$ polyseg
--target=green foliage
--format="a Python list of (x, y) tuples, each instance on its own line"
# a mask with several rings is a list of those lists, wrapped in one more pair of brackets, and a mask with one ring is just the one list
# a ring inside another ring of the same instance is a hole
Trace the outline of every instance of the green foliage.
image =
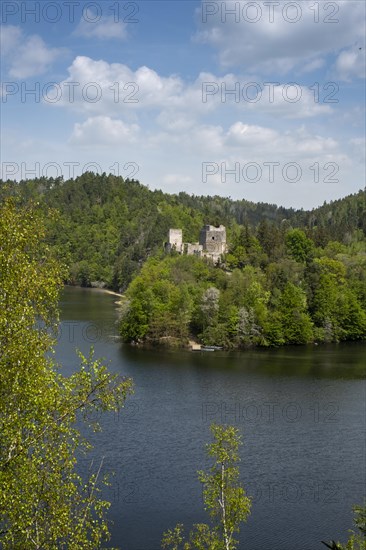
[[(126, 293), (128, 300), (124, 305), (120, 330), (125, 341), (176, 345), (185, 345), (191, 336), (205, 344), (222, 346), (228, 349), (296, 343), (366, 339), (366, 190), (308, 212), (292, 210), (261, 203), (256, 204), (219, 197), (190, 196), (185, 193), (169, 195), (159, 191), (151, 191), (136, 181), (125, 180), (112, 175), (87, 173), (74, 180), (43, 178), (19, 182), (0, 182), (0, 196), (16, 195), (25, 204), (32, 198), (39, 201), (41, 209), (46, 212), (50, 204), (59, 211), (58, 216), (46, 217), (46, 240), (54, 255), (71, 267), (62, 277), (66, 282), (88, 286), (103, 284)], [(169, 227), (182, 227), (184, 241), (195, 241), (204, 223), (223, 223), (227, 229), (229, 250), (220, 267), (216, 268), (201, 260), (171, 255), (171, 262), (164, 259), (163, 246)], [(205, 303), (205, 292), (217, 292), (216, 309), (211, 312)], [(300, 290), (290, 291), (292, 285)]]
[(352, 340), (364, 337), (366, 330), (366, 315), (355, 293), (346, 279), (346, 268), (344, 264), (337, 260), (331, 259), (326, 258), (315, 259), (314, 264), (318, 274), (317, 282), (313, 297), (312, 303), (313, 317), (316, 324), (323, 329), (324, 340), (329, 341)]
[(237, 225), (234, 226), (231, 233), (231, 240), (228, 254), (226, 258), (226, 264), (231, 269), (238, 268), (242, 268), (247, 265), (259, 266), (261, 262), (266, 262), (266, 257), (258, 240), (252, 233), (248, 225), (247, 224), (241, 227)]
[(307, 304), (305, 292), (299, 287), (297, 287), (291, 283), (288, 282), (279, 300), (279, 310), (281, 317), (281, 321), (283, 329), (283, 334), (286, 342), (292, 344), (304, 344), (312, 341), (313, 334), (312, 329), (312, 322), (307, 312)]
[(353, 507), (354, 515), (354, 522), (356, 527), (359, 531), (350, 530), (350, 536), (348, 541), (344, 545), (338, 542), (333, 541), (330, 543), (323, 542), (324, 545), (332, 550), (366, 550), (366, 506), (365, 503), (362, 507), (357, 505)]
[(162, 542), (162, 548), (174, 550), (235, 550), (239, 542), (234, 539), (234, 535), (239, 533), (241, 524), (247, 520), (251, 506), (251, 499), (246, 496), (244, 488), (239, 483), (239, 470), (237, 465), (240, 460), (238, 451), (241, 444), (241, 439), (237, 429), (231, 426), (223, 426), (212, 424), (211, 431), (214, 439), (212, 443), (207, 445), (208, 455), (214, 460), (209, 472), (202, 471), (198, 472), (199, 479), (203, 485), (203, 495), (205, 508), (211, 519), (211, 525), (205, 524), (196, 524), (185, 539), (183, 525), (179, 524), (173, 529), (165, 533)]
[(77, 472), (76, 455), (87, 451), (89, 446), (76, 427), (76, 422), (82, 412), (87, 418), (93, 410), (118, 410), (131, 390), (131, 381), (112, 377), (100, 362), (81, 357), (81, 369), (68, 378), (61, 375), (51, 357), (53, 346), (52, 331), (56, 329), (58, 292), (65, 273), (44, 243), (45, 223), (38, 207), (30, 205), (21, 208), (12, 200), (6, 200), (0, 209), (0, 546), (5, 549), (43, 549), (66, 548), (74, 550), (99, 548), (108, 537), (108, 528), (103, 516), (110, 503), (101, 500), (99, 486), (103, 476), (101, 463), (89, 479), (83, 480)]
[(59, 220), (48, 223), (47, 240), (57, 252), (58, 257), (66, 260), (70, 267), (65, 279), (72, 284), (90, 285), (95, 281), (104, 281), (109, 287), (124, 290), (149, 256), (158, 254), (162, 248), (170, 227), (182, 227), (185, 241), (195, 242), (203, 223), (224, 223), (229, 231), (236, 221), (241, 223), (247, 218), (249, 222), (257, 223), (265, 211), (274, 219), (279, 219), (294, 212), (271, 205), (250, 203), (244, 200), (235, 202), (221, 197), (193, 197), (186, 194), (170, 195), (157, 191), (151, 191), (136, 181), (105, 174), (99, 175), (88, 172), (77, 178), (68, 180), (45, 178), (15, 182), (0, 182), (0, 196), (17, 195), (24, 204), (31, 198), (40, 202), (44, 211), (50, 205), (60, 212)]
[(284, 247), (282, 231), (277, 225), (273, 223), (269, 223), (267, 219), (263, 219), (259, 224), (257, 230), (257, 235), (260, 245), (270, 261), (275, 261), (283, 256), (283, 251)]
[(314, 245), (311, 239), (307, 238), (305, 234), (302, 230), (298, 229), (293, 229), (288, 232), (285, 240), (286, 246), (290, 254), (296, 261), (304, 263), (308, 258), (310, 253), (313, 249)]
[[(121, 332), (125, 342), (170, 343), (174, 345), (186, 345), (190, 338), (198, 339), (202, 344), (221, 346), (227, 349), (240, 349), (255, 346), (276, 346), (286, 344), (305, 344), (315, 341), (331, 341), (364, 339), (366, 335), (365, 309), (343, 262), (325, 256), (308, 260), (307, 266), (292, 259), (284, 258), (263, 268), (247, 265), (240, 269), (236, 268), (230, 273), (193, 256), (169, 255), (160, 260), (152, 259), (146, 262), (140, 273), (131, 284), (126, 294), (128, 301), (122, 313)], [(348, 255), (345, 261), (351, 261)]]
[(199, 292), (195, 283), (195, 277), (206, 280), (214, 270), (210, 267), (207, 273), (203, 270), (195, 269), (201, 261), (194, 257), (174, 256), (165, 258), (160, 262), (154, 259), (147, 261), (140, 273), (131, 284), (126, 294), (127, 301), (122, 312), (121, 326), (121, 334), (126, 342), (137, 342), (144, 339), (153, 343), (161, 343), (165, 339), (178, 339), (183, 342), (187, 341), (189, 334), (189, 326), (193, 313), (194, 296)]
[(300, 226), (309, 228), (312, 232), (307, 236), (312, 236), (316, 246), (324, 247), (330, 241), (337, 241), (347, 246), (359, 240), (361, 231), (362, 235), (361, 238), (364, 239), (366, 234), (366, 188), (356, 193), (342, 199), (333, 201), (309, 212), (296, 212), (291, 220), (293, 226)]
[[(306, 238), (298, 238), (294, 252), (302, 263), (307, 253), (307, 238), (312, 239), (316, 246), (326, 246), (331, 241), (338, 241), (344, 245), (355, 245), (364, 240), (366, 232), (366, 209), (365, 190), (310, 212), (297, 211), (263, 203), (255, 204), (245, 200), (234, 201), (223, 197), (191, 196), (185, 193), (169, 195), (159, 191), (151, 191), (136, 181), (105, 174), (99, 175), (88, 172), (77, 178), (65, 181), (61, 178), (41, 178), (16, 182), (0, 182), (0, 197), (17, 195), (24, 204), (31, 199), (39, 202), (45, 212), (50, 205), (61, 213), (57, 219), (47, 220), (47, 241), (57, 253), (71, 268), (65, 277), (69, 283), (89, 285), (96, 281), (104, 281), (110, 288), (125, 290), (146, 259), (161, 250), (169, 227), (182, 227), (185, 241), (194, 242), (202, 225), (206, 223), (223, 224), (227, 227), (230, 249), (226, 262), (229, 269), (240, 268), (250, 265), (263, 267), (270, 262), (275, 262), (284, 256), (285, 246), (284, 238), (286, 230), (290, 228), (290, 241), (292, 228), (305, 230)], [(335, 254), (331, 246), (326, 253)]]

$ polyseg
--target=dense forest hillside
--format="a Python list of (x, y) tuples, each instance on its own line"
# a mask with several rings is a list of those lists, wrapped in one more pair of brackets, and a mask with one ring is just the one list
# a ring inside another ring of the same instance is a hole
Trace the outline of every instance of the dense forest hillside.
[[(258, 266), (282, 256), (284, 234), (289, 228), (301, 227), (317, 246), (326, 246), (329, 241), (337, 240), (343, 245), (347, 246), (364, 241), (366, 232), (366, 195), (365, 191), (325, 205), (310, 212), (279, 207), (275, 205), (220, 197), (193, 196), (183, 193), (172, 195), (158, 191), (152, 191), (138, 182), (104, 174), (86, 173), (77, 178), (65, 181), (61, 178), (42, 178), (17, 182), (0, 182), (0, 197), (9, 194), (18, 195), (22, 203), (32, 199), (40, 203), (45, 209), (51, 207), (58, 211), (57, 219), (50, 218), (48, 230), (48, 240), (57, 253), (70, 267), (68, 282), (87, 286), (96, 281), (103, 281), (109, 288), (125, 290), (148, 257), (160, 253), (170, 227), (183, 228), (183, 239), (188, 242), (197, 241), (200, 228), (207, 223), (215, 225), (223, 224), (227, 227), (228, 241), (231, 245), (228, 261), (228, 268), (238, 267), (247, 263)], [(239, 236), (244, 229), (247, 241), (242, 250)]]
[[(287, 209), (274, 205), (220, 197), (191, 196), (185, 193), (173, 195), (151, 190), (136, 181), (104, 174), (87, 173), (73, 180), (45, 178), (15, 182), (0, 182), (0, 196), (16, 195), (20, 204), (33, 200), (48, 214), (47, 240), (53, 252), (70, 267), (65, 282), (87, 286), (100, 284), (126, 292), (121, 319), (121, 333), (125, 341), (154, 344), (186, 345), (191, 337), (206, 345), (220, 345), (225, 349), (362, 339), (366, 338), (366, 190), (310, 211)], [(221, 256), (218, 265), (200, 258), (164, 252), (163, 244), (166, 240), (169, 228), (182, 228), (184, 242), (196, 242), (203, 224), (225, 225), (227, 230), (227, 253)]]
[(366, 234), (366, 189), (357, 193), (338, 200), (332, 201), (310, 211), (306, 211), (296, 212), (292, 218), (292, 223), (297, 226), (312, 229), (312, 236), (321, 244), (325, 244), (330, 240), (338, 240), (346, 244), (351, 242), (357, 229), (361, 231), (364, 238)]

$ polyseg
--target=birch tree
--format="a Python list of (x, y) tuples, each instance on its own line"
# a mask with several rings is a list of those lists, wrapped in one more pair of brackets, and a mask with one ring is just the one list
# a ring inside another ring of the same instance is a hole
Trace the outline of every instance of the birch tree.
[(78, 474), (77, 456), (91, 448), (87, 440), (81, 436), (77, 422), (94, 416), (96, 411), (118, 410), (132, 390), (131, 380), (114, 377), (99, 362), (81, 356), (80, 368), (70, 377), (64, 377), (52, 358), (58, 317), (58, 295), (63, 279), (63, 269), (44, 244), (44, 220), (36, 206), (21, 207), (9, 198), (0, 208), (0, 548), (5, 549), (41, 549), (96, 550), (108, 537), (108, 527), (104, 516), (109, 504), (100, 497), (100, 483), (103, 476), (101, 461), (93, 474), (86, 480)]
[(237, 549), (238, 541), (234, 538), (239, 532), (242, 523), (246, 521), (251, 509), (251, 500), (246, 494), (244, 488), (240, 485), (238, 464), (240, 460), (239, 451), (241, 439), (237, 429), (232, 426), (223, 426), (212, 424), (211, 429), (214, 441), (207, 445), (207, 451), (213, 462), (208, 472), (201, 471), (197, 474), (203, 486), (203, 493), (205, 509), (211, 518), (211, 524), (195, 524), (186, 539), (183, 526), (179, 524), (173, 529), (165, 532), (162, 542), (163, 549), (178, 550), (233, 550)]

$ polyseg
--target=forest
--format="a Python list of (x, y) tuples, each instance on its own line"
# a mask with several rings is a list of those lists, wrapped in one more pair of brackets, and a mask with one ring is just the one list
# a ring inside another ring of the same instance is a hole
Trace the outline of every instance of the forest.
[[(98, 420), (101, 413), (119, 413), (134, 390), (132, 379), (110, 372), (100, 360), (79, 353), (79, 364), (71, 376), (63, 375), (53, 357), (59, 318), (58, 308), (59, 292), (65, 282), (91, 284), (91, 276), (112, 273), (112, 279), (127, 286), (122, 303), (121, 332), (126, 341), (181, 345), (190, 338), (218, 343), (227, 348), (363, 339), (366, 332), (365, 295), (365, 191), (310, 212), (285, 211), (272, 205), (258, 205), (214, 197), (182, 197), (192, 205), (182, 205), (176, 197), (150, 191), (136, 182), (110, 181), (110, 186), (103, 187), (101, 178), (88, 174), (82, 187), (79, 180), (64, 183), (51, 181), (0, 182), (0, 545), (4, 550), (18, 548), (88, 550), (105, 548), (111, 536), (107, 511), (111, 503), (103, 498), (101, 488), (112, 483), (102, 469), (104, 463), (92, 460), (85, 479), (77, 466), (92, 447), (88, 434), (102, 429)], [(241, 439), (238, 428), (212, 424), (213, 441), (205, 446), (212, 467), (198, 472), (204, 506), (210, 522), (195, 524), (188, 532), (181, 523), (163, 533), (161, 547), (167, 550), (189, 549), (235, 550), (239, 543), (236, 538), (250, 513), (252, 502), (240, 482), (238, 464)], [(229, 250), (217, 266), (194, 256), (163, 253), (164, 228), (139, 225), (131, 213), (159, 218), (169, 226), (185, 222), (183, 235), (192, 237), (203, 221), (210, 220), (221, 207), (230, 235)], [(333, 541), (322, 544), (332, 550), (365, 550), (365, 504), (354, 506), (354, 526), (345, 545)], [(136, 244), (137, 234), (150, 242), (125, 279), (118, 280), (116, 270), (123, 254)], [(122, 220), (113, 206), (113, 184), (121, 194), (118, 205), (127, 214)], [(64, 233), (83, 236), (84, 251), (76, 238), (68, 249)], [(243, 223), (223, 211), (231, 206), (245, 219)], [(80, 263), (89, 269), (89, 279), (78, 280)], [(117, 221), (132, 232), (121, 233), (113, 226)], [(72, 206), (75, 192), (79, 191), (78, 210)], [(96, 186), (88, 188), (89, 176)]]
[[(269, 346), (366, 339), (366, 190), (308, 211), (282, 208), (272, 204), (258, 203), (221, 197), (191, 196), (185, 193), (171, 195), (158, 190), (152, 191), (137, 181), (104, 174), (86, 173), (76, 179), (48, 178), (20, 181), (0, 181), (0, 198), (15, 196), (21, 205), (33, 199), (45, 212), (52, 208), (55, 214), (47, 217), (46, 240), (53, 253), (68, 267), (64, 283), (86, 286), (103, 286), (125, 293), (122, 303), (121, 335), (125, 341), (143, 344), (178, 346), (186, 345), (191, 338), (203, 344), (221, 346), (227, 349), (242, 349), (253, 346)], [(170, 227), (182, 228), (184, 242), (194, 242), (203, 224), (225, 225), (227, 230), (228, 251), (217, 266), (200, 258), (164, 253), (163, 245)]]

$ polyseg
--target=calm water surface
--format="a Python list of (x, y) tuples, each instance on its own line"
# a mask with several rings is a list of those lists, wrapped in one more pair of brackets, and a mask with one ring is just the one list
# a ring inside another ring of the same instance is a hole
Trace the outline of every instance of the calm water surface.
[[(115, 473), (111, 487), (103, 490), (103, 495), (113, 503), (110, 512), (112, 544), (124, 550), (159, 550), (162, 532), (180, 521), (189, 528), (194, 523), (207, 521), (202, 505), (201, 487), (195, 472), (208, 465), (203, 446), (210, 440), (209, 426), (211, 422), (235, 424), (245, 439), (241, 452), (241, 477), (247, 491), (253, 498), (252, 512), (242, 530), (240, 550), (322, 550), (321, 540), (346, 539), (348, 529), (352, 527), (352, 505), (361, 501), (365, 490), (366, 468), (365, 435), (366, 431), (365, 384), (366, 344), (354, 344), (280, 349), (240, 353), (176, 353), (144, 351), (122, 345), (115, 340), (116, 296), (89, 289), (65, 288), (61, 302), (61, 332), (55, 355), (67, 374), (72, 372), (77, 364), (76, 347), (85, 353), (94, 345), (95, 355), (104, 358), (112, 371), (134, 378), (135, 392), (120, 415), (107, 414), (102, 418), (103, 432), (94, 436), (94, 465), (104, 457), (104, 470)], [(90, 468), (89, 458), (82, 467)]]

